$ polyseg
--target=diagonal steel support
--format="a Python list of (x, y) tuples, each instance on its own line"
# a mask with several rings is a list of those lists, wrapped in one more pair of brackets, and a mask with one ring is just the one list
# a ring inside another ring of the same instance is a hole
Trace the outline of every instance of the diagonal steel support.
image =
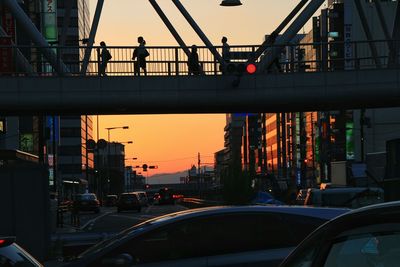
[(217, 61), (223, 66), (225, 65), (225, 62), (222, 58), (222, 57), (203, 32), (181, 3), (179, 0), (172, 0), (172, 1), (185, 18), (207, 47), (214, 56)]
[[(29, 62), (19, 49), (16, 46), (15, 48), (15, 43), (14, 45), (13, 41), (11, 45), (14, 47), (11, 49), (15, 49), (16, 55), (16, 57), (17, 67), (25, 72), (30, 76), (37, 76), (37, 72), (36, 74)], [(8, 35), (7, 34), (1, 26), (0, 27), (0, 37), (4, 37)]]
[(3, 0), (3, 2), (10, 10), (14, 17), (18, 21), (19, 25), (24, 31), (32, 40), (39, 48), (45, 58), (49, 61), (50, 65), (54, 68), (59, 75), (63, 75), (69, 73), (69, 70), (65, 64), (61, 61), (40, 32), (19, 5), (16, 0)]
[(86, 73), (90, 58), (91, 54), (91, 51), (93, 47), (94, 41), (96, 35), (99, 22), (101, 15), (102, 9), (104, 2), (104, 0), (98, 0), (91, 28), (89, 36), (89, 40), (86, 48), (82, 65), (81, 72), (82, 75), (86, 75)]
[(324, 2), (324, 0), (311, 0), (311, 2), (307, 5), (296, 19), (292, 23), (280, 37), (278, 37), (274, 45), (276, 46), (270, 48), (266, 50), (267, 53), (265, 57), (260, 60), (258, 68), (259, 72), (264, 72), (267, 68), (279, 54), (281, 52), (282, 46), (286, 44), (293, 39), (296, 35), (307, 22)]
[(392, 40), (394, 40), (393, 50), (390, 51), (389, 56), (389, 65), (388, 67), (395, 65), (395, 66), (399, 64), (399, 59), (400, 39), (400, 4), (398, 1), (397, 5), (393, 27), (392, 34)]
[(378, 56), (377, 48), (376, 47), (374, 42), (373, 44), (373, 37), (368, 24), (364, 10), (360, 1), (361, 0), (354, 0), (361, 22), (364, 32), (367, 38), (368, 43), (370, 47), (371, 52), (374, 59), (375, 64), (377, 68), (381, 68), (381, 64), (379, 59)]
[(187, 56), (188, 57), (190, 57), (190, 53), (191, 54), (187, 46), (176, 30), (167, 17), (155, 0), (149, 0), (150, 4), (151, 4), (166, 26), (177, 42), (181, 47)]
[[(287, 25), (299, 12), (305, 5), (309, 0), (301, 0), (291, 12), (284, 20), (275, 30), (275, 31), (278, 35)], [(261, 46), (255, 51), (254, 58), (248, 60), (251, 61), (256, 61), (258, 57), (260, 57), (263, 52), (271, 45), (269, 41), (270, 40), (265, 40)]]

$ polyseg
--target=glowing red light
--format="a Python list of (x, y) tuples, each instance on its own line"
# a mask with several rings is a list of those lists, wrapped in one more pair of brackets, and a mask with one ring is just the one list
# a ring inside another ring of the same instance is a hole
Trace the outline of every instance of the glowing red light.
[(5, 243), (5, 240), (1, 239), (0, 240), (0, 246)]
[(257, 70), (257, 69), (256, 65), (251, 63), (252, 64), (248, 64), (246, 68), (247, 73), (250, 74), (254, 74)]

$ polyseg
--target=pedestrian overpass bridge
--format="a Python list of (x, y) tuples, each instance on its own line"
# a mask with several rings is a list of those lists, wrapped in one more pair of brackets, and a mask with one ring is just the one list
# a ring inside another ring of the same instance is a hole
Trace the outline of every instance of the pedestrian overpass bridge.
[[(298, 44), (294, 47), (284, 48), (286, 58), (292, 60), (281, 60), (279, 70), (273, 64), (268, 71), (258, 71), (255, 75), (240, 74), (235, 71), (223, 74), (217, 61), (208, 51), (207, 47), (199, 48), (199, 57), (203, 72), (199, 75), (188, 75), (186, 54), (178, 47), (149, 47), (150, 56), (147, 62), (147, 76), (135, 76), (134, 63), (131, 59), (133, 47), (109, 47), (113, 58), (107, 66), (107, 76), (99, 76), (99, 49), (93, 49), (87, 73), (79, 73), (81, 62), (63, 62), (70, 72), (58, 76), (48, 63), (28, 62), (34, 72), (29, 72), (29, 68), (21, 68), (21, 62), (15, 66), (21, 70), (5, 75), (0, 75), (0, 114), (152, 114), (262, 112), (313, 110), (329, 110), (400, 106), (400, 69), (398, 64), (390, 64), (391, 60), (385, 51), (380, 57), (380, 66), (368, 53), (368, 44), (354, 44), (353, 50), (358, 50), (358, 57), (337, 59), (323, 62), (307, 58), (300, 60), (296, 52), (315, 44)], [(249, 56), (256, 49), (250, 46), (230, 48), (236, 55), (229, 64), (238, 65), (248, 62), (243, 55)], [(58, 55), (80, 52), (75, 48), (67, 47), (65, 51), (57, 51)]]

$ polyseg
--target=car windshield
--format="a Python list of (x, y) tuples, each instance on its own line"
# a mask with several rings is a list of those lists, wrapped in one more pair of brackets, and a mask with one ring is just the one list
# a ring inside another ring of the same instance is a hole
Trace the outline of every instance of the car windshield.
[(120, 199), (121, 198), (123, 200), (132, 200), (137, 199), (137, 196), (135, 195), (129, 194), (125, 194), (127, 195), (121, 195)]
[(182, 213), (180, 212), (176, 212), (178, 213), (173, 213), (145, 221), (123, 231), (122, 231), (118, 234), (108, 239), (97, 244), (85, 251), (76, 258), (81, 258), (86, 256), (87, 255), (96, 253), (118, 241), (122, 238), (139, 231), (145, 230), (146, 228), (158, 223), (168, 220), (177, 216)]
[(93, 194), (83, 194), (79, 196), (78, 199), (81, 200), (96, 200), (96, 196)]

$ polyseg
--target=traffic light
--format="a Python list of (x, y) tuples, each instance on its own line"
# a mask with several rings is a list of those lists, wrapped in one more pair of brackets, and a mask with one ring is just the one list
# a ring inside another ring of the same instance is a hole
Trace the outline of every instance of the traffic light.
[(143, 164), (142, 166), (142, 170), (145, 171), (147, 171), (148, 165), (147, 164)]
[(147, 167), (150, 169), (156, 169), (159, 167), (155, 165), (152, 165)]
[(252, 63), (249, 63), (242, 62), (238, 63), (228, 63), (225, 68), (226, 68), (226, 73), (228, 74), (235, 75), (252, 74), (256, 73), (257, 69), (257, 68), (256, 64)]

